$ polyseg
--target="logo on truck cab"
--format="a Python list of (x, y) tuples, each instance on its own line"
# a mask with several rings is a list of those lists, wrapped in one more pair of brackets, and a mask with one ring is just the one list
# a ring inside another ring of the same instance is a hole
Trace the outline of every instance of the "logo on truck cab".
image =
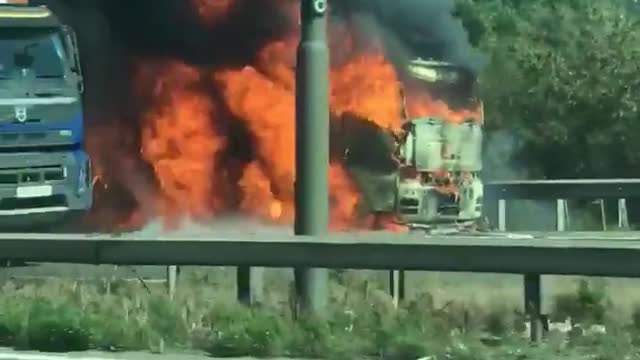
[(15, 115), (16, 119), (20, 122), (25, 122), (27, 119), (27, 108), (25, 107), (20, 106), (16, 106), (14, 110), (15, 110)]

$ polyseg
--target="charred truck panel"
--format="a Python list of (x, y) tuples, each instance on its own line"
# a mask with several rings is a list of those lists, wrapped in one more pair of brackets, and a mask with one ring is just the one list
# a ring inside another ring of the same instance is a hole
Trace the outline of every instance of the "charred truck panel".
[[(466, 70), (449, 63), (419, 60), (412, 61), (405, 73), (407, 77), (405, 91), (400, 95), (404, 102), (403, 115), (404, 122), (401, 134), (391, 134), (378, 130), (377, 137), (387, 137), (385, 141), (378, 141), (389, 155), (395, 165), (381, 167), (367, 164), (364, 156), (358, 156), (358, 143), (346, 140), (345, 163), (361, 189), (370, 211), (383, 214), (394, 214), (397, 219), (410, 226), (428, 229), (447, 225), (460, 226), (475, 224), (482, 216), (483, 185), (480, 176), (482, 168), (482, 136), (483, 114), (481, 101), (474, 96), (475, 77)], [(369, 136), (366, 144), (360, 148), (369, 153), (375, 146), (373, 136)], [(384, 155), (378, 154), (378, 162), (383, 162)], [(421, 91), (429, 96), (420, 96)]]
[(83, 83), (76, 38), (72, 29), (60, 23), (58, 19), (46, 6), (0, 5), (0, 216), (21, 216), (35, 219), (37, 214), (68, 215), (89, 210), (92, 205), (91, 163), (84, 149), (84, 123), (82, 97)]
[(425, 224), (440, 222), (474, 221), (481, 217), (483, 185), (478, 175), (482, 168), (481, 153), (482, 132), (479, 125), (471, 120), (460, 124), (454, 124), (438, 118), (410, 119), (404, 140), (399, 145), (400, 170), (397, 179), (397, 199), (396, 210), (400, 218), (408, 223)]

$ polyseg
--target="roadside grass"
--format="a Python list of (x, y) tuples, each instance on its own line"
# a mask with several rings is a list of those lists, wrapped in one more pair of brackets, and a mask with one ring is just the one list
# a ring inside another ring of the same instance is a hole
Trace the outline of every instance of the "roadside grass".
[(530, 344), (524, 335), (525, 319), (518, 304), (498, 292), (483, 299), (466, 298), (462, 301), (438, 302), (430, 292), (420, 291), (396, 309), (376, 278), (357, 272), (333, 273), (327, 315), (322, 318), (296, 318), (285, 287), (268, 288), (263, 305), (248, 308), (235, 303), (229, 291), (220, 291), (218, 280), (195, 274), (182, 282), (175, 299), (169, 300), (163, 286), (151, 285), (146, 288), (140, 284), (116, 280), (106, 283), (91, 284), (65, 280), (48, 281), (42, 284), (7, 282), (0, 291), (0, 346), (46, 351), (75, 351), (98, 349), (109, 351), (142, 350), (161, 352), (165, 350), (197, 350), (219, 357), (242, 356), (270, 357), (281, 356), (338, 360), (366, 359), (414, 360), (425, 357), (433, 360), (552, 359), (589, 359), (604, 360), (637, 359), (640, 346), (640, 306), (632, 304), (630, 312), (620, 311), (609, 295), (606, 286), (583, 282), (554, 297), (552, 318), (559, 322), (569, 317), (584, 327), (595, 324), (605, 324), (607, 334), (589, 333), (576, 327), (567, 333), (552, 330), (545, 342), (537, 345)]

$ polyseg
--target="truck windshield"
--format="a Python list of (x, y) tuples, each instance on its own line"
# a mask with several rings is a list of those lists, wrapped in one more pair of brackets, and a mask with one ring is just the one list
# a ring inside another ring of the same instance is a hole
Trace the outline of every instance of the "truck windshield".
[(408, 67), (409, 73), (408, 88), (418, 93), (425, 92), (432, 98), (443, 101), (449, 105), (452, 109), (468, 109), (475, 108), (480, 103), (476, 93), (475, 79), (471, 74), (455, 67), (443, 66), (435, 66), (431, 67), (423, 66)]
[(37, 29), (3, 29), (0, 32), (0, 78), (8, 79), (13, 78), (19, 75), (21, 70), (26, 68), (32, 71), (37, 78), (59, 78), (64, 76), (64, 65), (65, 55), (64, 48), (61, 36), (57, 32)]

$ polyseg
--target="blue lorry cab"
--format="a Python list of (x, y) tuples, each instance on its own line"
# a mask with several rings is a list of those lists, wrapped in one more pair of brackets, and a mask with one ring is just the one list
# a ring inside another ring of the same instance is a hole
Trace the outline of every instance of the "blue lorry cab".
[(91, 161), (84, 147), (84, 117), (82, 95), (84, 89), (75, 34), (70, 28), (62, 24), (48, 8), (39, 6), (2, 6), (0, 8), (0, 231), (7, 218), (19, 218), (18, 223), (38, 222), (40, 218), (58, 218), (81, 214), (92, 207)]

